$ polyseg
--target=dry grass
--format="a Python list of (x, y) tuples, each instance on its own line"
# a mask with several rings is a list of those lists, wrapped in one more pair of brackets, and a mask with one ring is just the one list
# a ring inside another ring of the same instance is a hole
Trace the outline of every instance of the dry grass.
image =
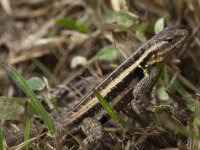
[[(46, 87), (41, 91), (36, 93), (43, 101), (44, 106), (54, 118), (61, 112), (66, 111), (73, 107), (91, 89), (113, 70), (135, 50), (154, 34), (154, 24), (159, 18), (164, 17), (166, 21), (166, 25), (180, 26), (186, 29), (190, 32), (190, 37), (184, 45), (173, 58), (169, 61), (165, 74), (164, 72), (154, 92), (164, 89), (164, 93), (171, 97), (167, 100), (163, 101), (161, 96), (155, 95), (153, 101), (156, 104), (166, 104), (172, 106), (171, 114), (163, 113), (161, 118), (159, 114), (152, 121), (147, 127), (144, 122), (144, 116), (138, 115), (130, 105), (120, 113), (124, 119), (128, 119), (133, 125), (134, 129), (125, 129), (111, 120), (105, 124), (105, 137), (97, 147), (97, 149), (163, 149), (167, 148), (176, 149), (200, 149), (199, 142), (199, 114), (200, 74), (200, 0), (194, 0), (189, 1), (179, 0), (178, 1), (166, 0), (162, 1), (158, 0), (149, 1), (143, 0), (53, 0), (24, 1), (26, 0), (8, 1), (2, 0), (0, 10), (0, 60), (8, 63), (15, 67), (22, 76), (27, 79), (34, 76), (39, 76), (44, 79)], [(9, 102), (16, 101), (18, 105), (20, 119), (12, 121), (12, 117), (2, 122), (2, 126), (5, 132), (12, 134), (12, 132), (24, 129), (24, 124), (26, 115), (32, 116), (32, 124), (38, 124), (40, 120), (25, 102), (24, 95), (9, 79), (4, 70), (0, 67), (0, 101), (8, 97)], [(77, 146), (73, 140), (60, 139), (55, 142), (51, 138), (47, 139), (42, 139), (36, 138), (27, 142), (32, 143), (31, 147), (37, 149), (44, 147), (47, 149), (62, 149), (68, 147), (76, 150)], [(100, 49), (111, 44), (116, 47), (120, 57), (112, 62), (95, 60), (93, 58)], [(133, 23), (131, 26), (122, 25), (115, 22), (109, 23), (105, 23), (105, 16), (111, 11), (120, 11), (132, 17)], [(85, 66), (80, 66), (74, 69), (70, 68), (71, 59), (75, 56), (84, 56), (90, 64)], [(50, 99), (49, 94), (52, 93), (57, 94), (59, 88), (58, 84), (63, 84), (66, 90), (64, 95), (58, 100)], [(67, 18), (72, 20), (77, 24), (72, 27), (64, 27), (55, 22), (61, 18)], [(21, 148), (22, 143), (19, 144), (14, 149)], [(87, 31), (87, 27), (89, 32), (84, 34), (83, 30)]]

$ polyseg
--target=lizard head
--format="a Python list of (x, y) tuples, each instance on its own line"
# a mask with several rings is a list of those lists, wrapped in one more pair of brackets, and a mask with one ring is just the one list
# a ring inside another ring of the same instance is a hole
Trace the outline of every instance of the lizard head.
[(165, 29), (153, 37), (153, 39), (150, 43), (150, 47), (152, 47), (152, 51), (149, 54), (148, 60), (146, 66), (147, 67), (151, 65), (154, 65), (159, 64), (166, 61), (174, 52), (184, 44), (184, 42), (188, 36), (188, 32), (187, 30), (173, 27), (166, 27)]
[[(163, 47), (167, 47), (171, 47), (171, 49), (179, 48), (179, 47), (183, 45), (183, 43), (186, 39), (188, 36), (188, 31), (184, 29), (177, 28), (170, 26), (165, 28), (164, 29), (164, 30), (157, 34), (154, 38), (156, 43), (158, 42), (162, 42), (163, 43)], [(169, 48), (169, 49), (170, 52), (170, 48)]]

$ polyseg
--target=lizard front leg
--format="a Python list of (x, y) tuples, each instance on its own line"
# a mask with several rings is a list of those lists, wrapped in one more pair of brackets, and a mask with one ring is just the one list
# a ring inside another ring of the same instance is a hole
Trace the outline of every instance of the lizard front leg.
[(148, 70), (145, 70), (144, 68), (144, 78), (137, 83), (133, 91), (133, 93), (134, 99), (138, 108), (141, 113), (149, 111), (151, 111), (152, 107), (151, 98), (151, 93), (152, 89), (156, 82), (162, 70), (163, 69), (152, 68)]

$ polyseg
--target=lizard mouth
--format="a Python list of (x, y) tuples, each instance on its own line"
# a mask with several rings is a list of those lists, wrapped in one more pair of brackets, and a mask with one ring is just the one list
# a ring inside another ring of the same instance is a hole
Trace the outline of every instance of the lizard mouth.
[[(184, 29), (182, 29), (182, 31), (180, 32), (181, 34), (180, 34), (180, 38), (179, 41), (175, 45), (176, 48), (179, 48), (182, 47), (183, 44), (184, 44), (183, 42), (187, 39), (189, 34), (187, 30)], [(183, 43), (183, 44), (182, 43)]]

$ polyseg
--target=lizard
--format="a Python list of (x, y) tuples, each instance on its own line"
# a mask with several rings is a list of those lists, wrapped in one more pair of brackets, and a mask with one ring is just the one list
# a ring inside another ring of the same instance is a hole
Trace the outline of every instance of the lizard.
[[(125, 98), (132, 89), (132, 95), (134, 100), (138, 103), (142, 110), (150, 110), (152, 105), (149, 96), (152, 88), (157, 80), (158, 76), (164, 65), (176, 51), (179, 48), (183, 45), (189, 34), (187, 30), (175, 27), (168, 26), (159, 33), (154, 36), (140, 47), (126, 60), (106, 78), (95, 88), (115, 110), (119, 111), (123, 109), (126, 105), (133, 100), (129, 98)], [(55, 123), (56, 129), (64, 128), (72, 134), (76, 132), (81, 128), (86, 136), (82, 143), (90, 149), (95, 146), (102, 137), (103, 136), (102, 132), (103, 128), (100, 122), (103, 115), (107, 114), (92, 91), (87, 95), (87, 96), (83, 98), (79, 104), (71, 111), (55, 119)], [(8, 145), (11, 145), (16, 142), (16, 137), (8, 137), (7, 140)], [(31, 137), (37, 134), (36, 130), (31, 131)], [(21, 133), (17, 138), (24, 136)], [(41, 131), (46, 127), (42, 126)], [(97, 133), (92, 133), (97, 130)]]

